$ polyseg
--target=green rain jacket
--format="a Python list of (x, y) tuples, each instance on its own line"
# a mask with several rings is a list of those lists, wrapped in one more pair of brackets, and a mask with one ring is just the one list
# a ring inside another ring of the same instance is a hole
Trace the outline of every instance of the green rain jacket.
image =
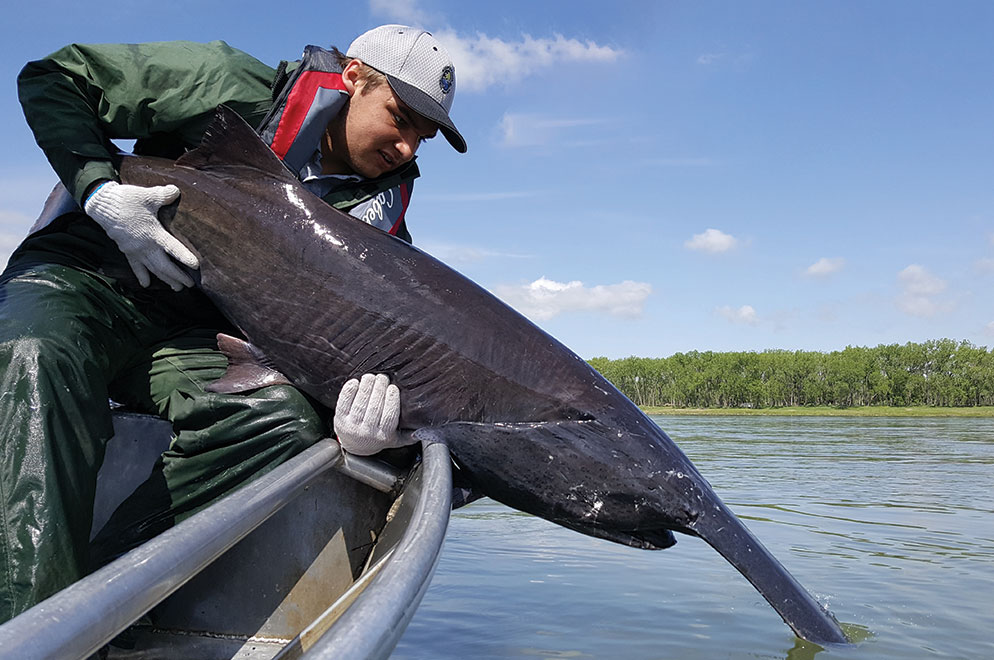
[[(105, 179), (119, 179), (113, 160), (118, 150), (110, 141), (114, 139), (135, 139), (135, 154), (173, 158), (197, 146), (218, 105), (226, 104), (256, 127), (269, 112), (287, 80), (286, 75), (222, 41), (199, 43), (179, 41), (138, 44), (70, 45), (42, 59), (28, 63), (18, 76), (19, 97), (28, 123), (57, 175), (79, 205), (95, 182)], [(408, 188), (419, 173), (414, 161), (379, 178), (344, 183), (323, 198), (332, 205), (346, 211), (404, 183)], [(410, 242), (406, 224), (402, 219), (395, 235)], [(281, 63), (279, 71), (292, 71), (298, 63)]]

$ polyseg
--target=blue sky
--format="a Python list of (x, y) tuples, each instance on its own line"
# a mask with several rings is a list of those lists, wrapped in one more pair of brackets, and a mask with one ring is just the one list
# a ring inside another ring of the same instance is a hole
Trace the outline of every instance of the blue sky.
[(104, 1), (100, 5), (44, 0), (19, 5), (0, 25), (0, 116), (5, 148), (0, 155), (0, 261), (20, 242), (55, 179), (24, 122), (16, 99), (15, 76), (23, 64), (69, 43), (223, 39), (273, 65), (281, 59), (296, 59), (306, 44), (347, 46), (354, 36), (375, 25), (393, 22), (424, 25), (444, 42), (454, 55), (458, 88), (452, 115), (470, 147), (459, 156), (439, 137), (418, 152), (422, 172), (408, 216), (415, 242), (521, 310), (583, 357), (666, 356), (686, 350), (821, 350), (948, 337), (990, 347), (994, 341), (994, 3), (986, 1), (757, 2), (528, 2), (472, 3), (437, 0), (299, 3)]

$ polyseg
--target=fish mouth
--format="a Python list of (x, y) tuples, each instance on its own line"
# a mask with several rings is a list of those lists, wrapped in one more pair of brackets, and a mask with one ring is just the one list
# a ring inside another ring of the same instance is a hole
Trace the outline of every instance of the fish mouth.
[(631, 542), (628, 544), (641, 549), (652, 550), (661, 550), (669, 548), (676, 544), (676, 539), (673, 533), (668, 530), (660, 530), (652, 533), (640, 532), (631, 534)]
[(555, 520), (556, 523), (583, 534), (607, 540), (624, 545), (645, 550), (661, 550), (671, 547), (676, 544), (676, 539), (672, 531), (664, 528), (648, 530), (621, 530), (598, 526), (577, 524), (567, 520)]
[(659, 529), (657, 530), (642, 530), (630, 533), (630, 538), (638, 544), (635, 547), (652, 550), (661, 550), (671, 547), (677, 543), (676, 539), (672, 531), (668, 529)]

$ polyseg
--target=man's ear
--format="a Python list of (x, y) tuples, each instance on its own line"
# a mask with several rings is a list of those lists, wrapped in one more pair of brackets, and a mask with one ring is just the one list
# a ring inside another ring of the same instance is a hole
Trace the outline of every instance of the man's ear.
[(361, 85), (360, 74), (362, 63), (359, 59), (352, 59), (344, 68), (342, 74), (343, 83), (349, 95), (352, 96)]

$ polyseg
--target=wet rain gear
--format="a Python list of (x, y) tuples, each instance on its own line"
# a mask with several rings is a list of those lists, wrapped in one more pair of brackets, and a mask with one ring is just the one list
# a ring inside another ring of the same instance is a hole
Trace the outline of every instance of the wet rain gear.
[[(328, 412), (293, 387), (278, 385), (243, 394), (208, 393), (203, 387), (221, 376), (228, 362), (215, 345), (217, 332), (237, 333), (200, 291), (190, 288), (176, 293), (158, 280), (141, 289), (117, 246), (89, 217), (76, 212), (63, 215), (28, 237), (14, 253), (0, 279), (0, 521), (0, 622), (12, 617), (83, 576), (114, 553), (128, 549), (260, 473), (278, 465), (328, 433)], [(25, 67), (19, 78), (19, 93), (26, 116), (42, 149), (78, 204), (95, 182), (116, 178), (114, 138), (136, 138), (135, 153), (174, 157), (197, 144), (217, 104), (225, 103), (256, 125), (268, 114), (297, 64), (282, 65), (278, 71), (221, 42), (202, 44), (179, 42), (135, 45), (70, 46)], [(96, 476), (112, 431), (108, 397), (136, 410), (160, 416), (172, 423), (174, 439), (149, 478), (116, 512), (91, 547), (89, 541)], [(418, 176), (414, 163), (374, 181), (344, 178), (324, 198), (345, 211), (366, 203), (363, 214), (384, 194)], [(401, 216), (396, 233), (409, 241)]]

